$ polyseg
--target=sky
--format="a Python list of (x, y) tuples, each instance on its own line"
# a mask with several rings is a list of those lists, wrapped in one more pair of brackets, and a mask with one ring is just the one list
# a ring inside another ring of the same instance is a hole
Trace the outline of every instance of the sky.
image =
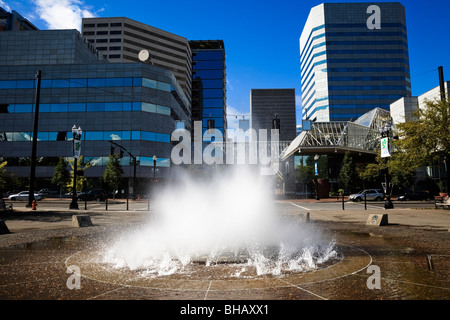
[[(273, 88), (294, 88), (296, 93), (296, 105), (297, 120), (301, 119), (301, 96), (299, 38), (311, 8), (324, 2), (369, 2), (346, 0), (280, 0), (276, 1), (260, 0), (173, 0), (167, 1), (151, 0), (0, 0), (0, 6), (9, 11), (14, 9), (40, 29), (77, 29), (81, 31), (81, 17), (126, 17), (192, 40), (223, 40), (225, 44), (227, 73), (227, 107), (229, 127), (236, 127), (237, 119), (248, 118), (250, 110), (250, 89)], [(406, 9), (408, 39), (412, 88), (413, 97), (419, 95), (439, 85), (439, 81), (437, 67), (444, 66), (444, 80), (450, 81), (450, 43), (448, 33), (450, 25), (448, 17), (450, 10), (450, 0), (400, 0)]]

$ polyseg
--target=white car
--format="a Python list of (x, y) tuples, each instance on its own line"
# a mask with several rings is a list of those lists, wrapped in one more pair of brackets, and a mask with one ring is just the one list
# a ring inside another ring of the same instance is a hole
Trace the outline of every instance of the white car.
[(382, 201), (384, 197), (384, 195), (381, 190), (377, 189), (368, 189), (355, 194), (351, 194), (349, 197), (349, 200), (355, 201), (357, 202), (364, 201), (364, 197), (366, 197), (366, 200), (373, 201)]
[[(20, 200), (28, 200), (29, 196), (29, 191), (23, 191), (16, 194), (10, 195), (8, 198), (8, 200), (13, 200), (11, 201)], [(34, 199), (37, 200), (41, 200), (42, 198), (40, 194), (34, 193)]]

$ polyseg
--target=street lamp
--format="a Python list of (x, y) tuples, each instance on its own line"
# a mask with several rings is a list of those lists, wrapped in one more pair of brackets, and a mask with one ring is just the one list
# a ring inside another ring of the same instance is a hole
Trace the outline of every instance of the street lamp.
[[(390, 147), (389, 140), (392, 130), (392, 124), (388, 121), (383, 127), (379, 128), (379, 134), (380, 132), (382, 138), (381, 141), (381, 157), (383, 158), (387, 158), (391, 156), (390, 151)], [(387, 198), (385, 202), (385, 209), (392, 209), (394, 208), (390, 195), (391, 192), (390, 187), (390, 183), (391, 181), (388, 166), (386, 166), (385, 177), (385, 192), (387, 196)]]
[(81, 138), (82, 132), (81, 127), (76, 128), (76, 124), (72, 127), (73, 141), (73, 147), (74, 167), (74, 171), (72, 197), (72, 201), (69, 208), (78, 210), (77, 193), (76, 182), (77, 184), (77, 161), (80, 156), (81, 150)]
[(155, 182), (156, 172), (156, 164), (157, 158), (154, 154), (153, 159), (153, 179)]

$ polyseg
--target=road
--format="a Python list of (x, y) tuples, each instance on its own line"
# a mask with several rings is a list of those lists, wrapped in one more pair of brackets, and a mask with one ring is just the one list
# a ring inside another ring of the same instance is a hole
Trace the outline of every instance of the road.
[[(300, 201), (296, 200), (292, 201), (293, 204), (305, 210), (319, 210), (324, 211), (331, 210), (329, 211), (342, 210), (363, 210), (366, 208), (371, 210), (376, 209), (384, 210), (384, 201), (378, 202), (371, 201), (367, 201), (367, 205), (365, 206), (364, 202), (359, 202), (345, 201), (343, 205), (341, 201), (330, 201), (330, 199), (325, 200), (317, 200), (319, 201), (303, 200)], [(393, 201), (394, 209), (434, 209), (435, 207), (434, 201)]]
[[(86, 201), (78, 201), (78, 205), (80, 210), (86, 209), (92, 211), (100, 210), (123, 211), (127, 210), (127, 199), (115, 199), (117, 200), (108, 199), (108, 202)], [(66, 211), (69, 207), (71, 199), (56, 199), (48, 198), (37, 202), (37, 211), (42, 210), (59, 210)], [(133, 200), (129, 199), (128, 202), (128, 210), (139, 211), (148, 210), (150, 204), (146, 199), (138, 201)], [(12, 203), (14, 209), (23, 209), (27, 206), (27, 201), (11, 201), (5, 200), (6, 203)]]
[[(340, 211), (344, 209), (346, 211), (363, 210), (367, 207), (367, 210), (384, 210), (384, 202), (367, 201), (366, 207), (362, 201), (358, 203), (350, 201), (345, 201), (343, 205), (341, 201), (329, 199), (315, 200), (307, 199), (309, 200), (282, 200), (286, 202), (290, 202), (295, 206), (306, 211)], [(84, 210), (86, 205), (87, 210), (102, 210), (127, 211), (127, 203), (126, 199), (109, 199), (107, 205), (106, 202), (86, 201), (78, 201), (79, 209)], [(60, 199), (48, 198), (37, 202), (38, 205), (37, 210), (67, 210), (72, 199)], [(407, 201), (405, 202), (393, 200), (394, 209), (435, 209), (434, 201)], [(129, 199), (128, 204), (128, 210), (132, 210), (136, 211), (147, 210), (151, 204), (147, 199), (137, 201)], [(7, 203), (12, 203), (15, 209), (22, 209), (26, 207), (27, 201), (10, 201), (6, 200)]]

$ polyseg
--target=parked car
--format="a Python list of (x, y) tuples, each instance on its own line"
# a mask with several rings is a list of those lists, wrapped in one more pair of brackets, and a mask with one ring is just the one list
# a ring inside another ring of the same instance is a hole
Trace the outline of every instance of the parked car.
[(90, 190), (82, 194), (78, 195), (78, 200), (80, 200), (85, 201), (83, 200), (90, 201), (105, 201), (106, 199), (106, 192), (100, 189), (93, 189), (95, 190)]
[(355, 194), (350, 194), (349, 199), (355, 202), (364, 201), (365, 197), (369, 201), (382, 201), (384, 197), (384, 195), (382, 191), (378, 189), (369, 189), (362, 191)]
[[(23, 191), (16, 194), (13, 194), (8, 197), (8, 200), (13, 200), (11, 201), (20, 200), (24, 200), (24, 201), (28, 200), (29, 196), (29, 191)], [(42, 199), (41, 195), (37, 193), (34, 193), (34, 199), (39, 201), (40, 200)]]
[(59, 192), (46, 188), (44, 188), (40, 190), (39, 189), (38, 193), (43, 196), (57, 195), (58, 193)]
[(398, 197), (397, 200), (402, 201), (419, 200), (423, 201), (422, 200), (430, 201), (435, 199), (433, 195), (432, 195), (427, 192), (406, 192), (405, 194)]

